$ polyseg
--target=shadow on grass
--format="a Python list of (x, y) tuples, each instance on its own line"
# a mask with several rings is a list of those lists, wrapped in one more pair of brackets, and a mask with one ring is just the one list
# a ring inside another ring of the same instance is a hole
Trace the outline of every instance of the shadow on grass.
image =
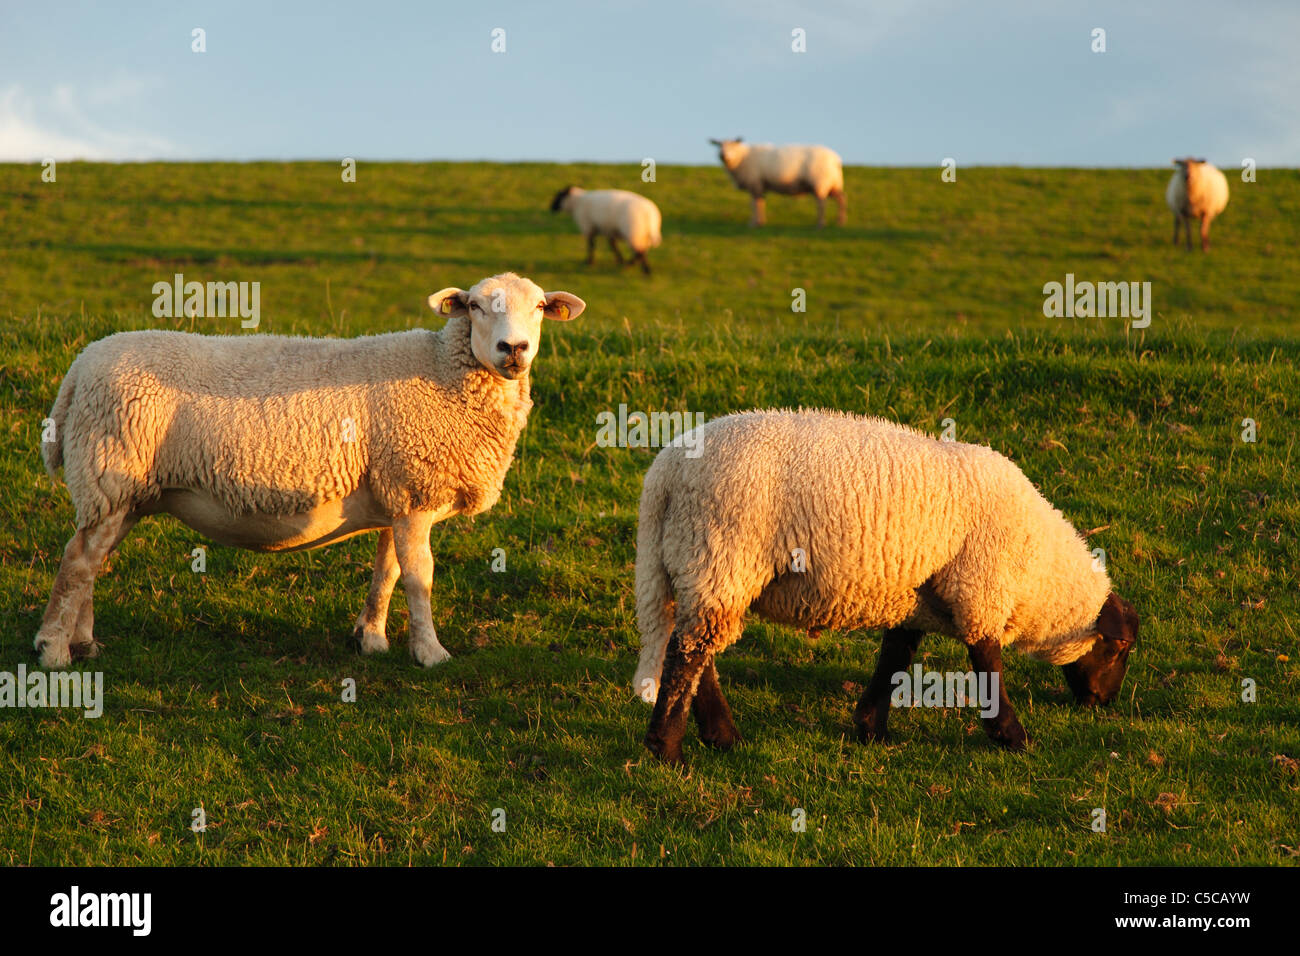
[(724, 236), (764, 238), (768, 237), (829, 242), (859, 240), (891, 242), (940, 242), (949, 237), (946, 233), (936, 230), (877, 227), (873, 228), (829, 225), (824, 228), (816, 228), (815, 221), (804, 224), (769, 224), (762, 227), (751, 227), (746, 223), (727, 220), (689, 220), (675, 219), (665, 225), (665, 241), (669, 241), (674, 234), (689, 236)]
[[(138, 260), (180, 264), (195, 263), (202, 264), (225, 260), (251, 265), (306, 265), (322, 262), (343, 262), (420, 263), (436, 261), (434, 257), (373, 251), (348, 251), (337, 249), (296, 250), (278, 251), (252, 249), (155, 246), (127, 244), (62, 243), (57, 245), (61, 251), (89, 253), (106, 262), (120, 262)], [(26, 244), (32, 247), (54, 248), (55, 244), (45, 240), (34, 240)]]

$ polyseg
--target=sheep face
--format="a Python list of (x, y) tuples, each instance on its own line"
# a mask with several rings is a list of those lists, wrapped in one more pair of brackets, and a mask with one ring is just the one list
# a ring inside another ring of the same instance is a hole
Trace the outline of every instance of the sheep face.
[(1139, 621), (1137, 612), (1131, 604), (1112, 592), (1103, 605), (1097, 621), (1097, 638), (1089, 652), (1074, 662), (1063, 666), (1065, 677), (1079, 704), (1089, 706), (1109, 704), (1117, 697), (1126, 672), (1129, 654), (1136, 639)]
[(538, 351), (543, 319), (569, 320), (577, 317), (586, 307), (583, 300), (567, 292), (545, 292), (532, 281), (509, 272), (479, 281), (468, 291), (455, 288), (444, 289), (430, 296), (428, 302), (435, 312), (448, 318), (468, 316), (471, 323), (471, 348), (478, 361), (488, 370), (503, 379), (518, 379), (527, 372)]
[(1200, 159), (1189, 157), (1171, 160), (1176, 167), (1175, 174), (1186, 184), (1195, 169), (1206, 164), (1204, 157)]
[(743, 143), (741, 139), (739, 137), (729, 140), (709, 140), (712, 144), (718, 147), (720, 161), (729, 170), (733, 169), (740, 164), (748, 153), (749, 147)]
[(565, 209), (568, 204), (568, 199), (573, 192), (575, 187), (569, 186), (559, 191), (554, 198), (550, 207), (551, 212), (558, 212)]

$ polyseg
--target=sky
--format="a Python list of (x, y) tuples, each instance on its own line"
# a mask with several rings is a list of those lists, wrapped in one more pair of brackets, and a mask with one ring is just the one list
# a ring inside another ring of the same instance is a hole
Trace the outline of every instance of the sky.
[[(1032, 166), (1163, 166), (1176, 156), (1203, 156), (1219, 165), (1300, 166), (1300, 2), (1071, 2), (1067, 0), (831, 0), (819, 4), (766, 0), (443, 2), (99, 2), (0, 0), (0, 161), (198, 159), (530, 160), (705, 164), (717, 161), (707, 139), (741, 136), (752, 142), (823, 142), (854, 165), (1014, 164)], [(206, 52), (193, 52), (193, 30), (203, 29)], [(1104, 30), (1105, 52), (1093, 52), (1097, 29)], [(794, 52), (796, 30), (803, 31), (804, 52)]]

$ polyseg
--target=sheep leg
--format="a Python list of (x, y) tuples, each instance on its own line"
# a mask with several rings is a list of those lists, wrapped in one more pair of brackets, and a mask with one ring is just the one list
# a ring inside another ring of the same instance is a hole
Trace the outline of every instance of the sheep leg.
[(614, 236), (609, 236), (608, 239), (609, 245), (618, 265), (620, 266), (624, 265), (624, 259), (618, 246)]
[(594, 252), (596, 240), (596, 236), (594, 233), (586, 236), (587, 244), (587, 256), (584, 264), (591, 265), (594, 263)]
[(1200, 220), (1200, 229), (1201, 247), (1203, 252), (1208, 251), (1209, 245), (1209, 238), (1210, 220), (1208, 216), (1202, 216)]
[(651, 270), (645, 251), (641, 250), (642, 251), (636, 251), (633, 262), (639, 261), (641, 265), (643, 273), (646, 275), (651, 275)]
[(70, 654), (75, 658), (93, 658), (99, 656), (100, 646), (94, 639), (93, 632), (93, 593), (83, 602), (69, 646)]
[(728, 750), (743, 738), (735, 727), (729, 706), (721, 690), (714, 660), (710, 658), (700, 678), (692, 709), (703, 742), (716, 749)]
[(819, 195), (815, 197), (818, 205), (818, 211), (817, 228), (824, 228), (825, 224), (825, 213), (826, 197)]
[(969, 656), (974, 670), (979, 674), (987, 674), (990, 681), (996, 674), (998, 699), (995, 715), (982, 718), (986, 732), (993, 742), (1010, 750), (1017, 751), (1024, 750), (1030, 740), (1016, 716), (1006, 690), (1002, 662), (1000, 640), (990, 637), (968, 645)]
[[(84, 645), (88, 636), (77, 631), (87, 605), (92, 600), (94, 580), (104, 560), (129, 529), (134, 520), (126, 510), (113, 513), (94, 523), (78, 529), (66, 546), (41, 625), (34, 642), (42, 666), (49, 668), (66, 667), (71, 661), (71, 638), (76, 632), (79, 645)], [(85, 627), (93, 625), (93, 611), (85, 619)], [(93, 636), (89, 641), (93, 648)]]
[(1174, 222), (1173, 244), (1178, 245), (1181, 217), (1175, 214)]
[(837, 225), (842, 226), (846, 225), (846, 208), (847, 204), (845, 192), (841, 189), (833, 192), (831, 195), (836, 199), (838, 208), (837, 219)]
[(755, 195), (753, 198), (753, 213), (750, 226), (764, 226), (766, 221), (765, 212), (765, 198), (761, 195)]
[(1190, 231), (1190, 217), (1184, 217), (1183, 222), (1186, 239), (1186, 250), (1191, 251), (1192, 247)]
[[(93, 580), (91, 586), (87, 591), (77, 622), (73, 636), (70, 640), (70, 651), (74, 659), (81, 658), (93, 658), (99, 655), (101, 645), (93, 638)], [(105, 558), (112, 554), (139, 518), (130, 514), (123, 522)]]
[(439, 642), (431, 619), (431, 593), (433, 562), (429, 539), (434, 513), (420, 510), (395, 519), (392, 525), (395, 551), (407, 600), (410, 623), (410, 647), (412, 655), (422, 666), (429, 667), (447, 660), (451, 656)]
[(894, 674), (906, 671), (911, 664), (924, 632), (905, 628), (892, 628), (883, 635), (880, 654), (875, 671), (867, 688), (861, 696), (856, 708), (854, 718), (860, 742), (865, 743), (873, 742), (884, 743), (888, 740), (887, 722), (890, 710)]
[[(705, 671), (711, 667), (714, 653), (728, 644), (722, 620), (715, 614), (683, 613), (679, 612), (666, 649), (658, 694), (645, 739), (646, 747), (668, 763), (682, 764), (682, 744), (695, 695)], [(706, 706), (713, 700), (706, 697)]]
[(392, 528), (385, 528), (380, 531), (377, 552), (370, 590), (364, 607), (356, 622), (352, 636), (360, 645), (361, 653), (370, 654), (389, 651), (389, 643), (385, 634), (388, 609), (394, 586), (401, 573), (395, 550)]
[(679, 764), (683, 763), (682, 744), (696, 686), (710, 658), (706, 652), (684, 653), (676, 636), (670, 642), (665, 659), (660, 688), (645, 740), (646, 746), (657, 756), (669, 763)]

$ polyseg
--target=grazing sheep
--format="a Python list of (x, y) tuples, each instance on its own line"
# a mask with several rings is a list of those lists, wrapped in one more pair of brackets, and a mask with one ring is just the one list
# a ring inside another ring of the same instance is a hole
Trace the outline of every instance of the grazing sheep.
[(411, 654), (425, 667), (448, 659), (431, 622), (431, 525), (452, 515), (481, 513), (496, 502), (531, 405), (528, 371), (537, 353), (543, 318), (568, 320), (583, 312), (585, 302), (566, 292), (546, 292), (527, 279), (508, 272), (481, 281), (467, 292), (451, 287), (429, 296), (429, 304), (446, 322), (441, 331), (413, 330), (344, 340), (272, 336), (205, 336), (165, 330), (117, 333), (88, 345), (71, 364), (52, 411), (56, 440), (41, 448), (50, 475), (61, 465), (77, 513), (77, 531), (67, 545), (35, 643), (45, 667), (65, 666), (73, 654), (94, 655), (92, 591), (101, 564), (140, 517), (167, 512), (220, 544), (267, 552), (310, 549), (378, 528), (378, 551), (370, 592), (353, 634), (365, 653), (387, 650), (386, 619), (391, 591), (400, 575), (408, 598)]
[(885, 741), (892, 676), (907, 669), (924, 631), (946, 633), (966, 642), (974, 671), (998, 680), (996, 712), (984, 720), (989, 737), (1006, 748), (1022, 749), (1028, 741), (1001, 683), (1001, 648), (1014, 645), (1033, 656), (1064, 666), (1067, 681), (1081, 704), (1108, 703), (1117, 696), (1138, 624), (1134, 608), (1114, 593), (1083, 540), (1010, 460), (986, 447), (940, 441), (888, 421), (840, 413), (784, 410), (748, 412), (715, 419), (696, 431), (702, 456), (687, 457), (681, 441), (661, 451), (646, 475), (640, 506), (636, 569), (637, 618), (643, 645), (633, 686), (644, 700), (656, 702), (645, 742), (659, 756), (678, 763), (688, 714), (693, 709), (703, 741), (724, 750), (740, 739), (718, 681), (713, 657), (739, 638), (748, 608), (771, 620), (809, 629), (886, 628), (877, 667), (854, 718), (861, 741)]
[(710, 140), (719, 150), (719, 158), (739, 189), (749, 192), (753, 199), (752, 227), (765, 225), (765, 191), (791, 195), (811, 193), (816, 197), (818, 205), (818, 227), (825, 226), (825, 201), (828, 196), (836, 198), (838, 206), (838, 225), (846, 223), (846, 204), (841, 158), (827, 147), (793, 145), (776, 147), (765, 144), (745, 144), (738, 138), (730, 140)]
[(617, 244), (618, 238), (626, 241), (634, 253), (632, 261), (639, 261), (645, 274), (651, 271), (645, 252), (661, 244), (661, 214), (654, 202), (640, 195), (622, 190), (586, 190), (571, 185), (557, 193), (551, 205), (552, 212), (565, 211), (570, 213), (587, 241), (587, 265), (594, 262), (594, 247), (597, 236), (605, 236), (620, 267), (624, 261)]
[(1166, 201), (1174, 216), (1173, 242), (1177, 245), (1180, 225), (1185, 229), (1187, 249), (1191, 249), (1191, 220), (1199, 220), (1202, 252), (1208, 251), (1210, 223), (1226, 208), (1229, 196), (1227, 180), (1221, 171), (1203, 159), (1186, 158), (1173, 160), (1177, 167), (1167, 186)]

